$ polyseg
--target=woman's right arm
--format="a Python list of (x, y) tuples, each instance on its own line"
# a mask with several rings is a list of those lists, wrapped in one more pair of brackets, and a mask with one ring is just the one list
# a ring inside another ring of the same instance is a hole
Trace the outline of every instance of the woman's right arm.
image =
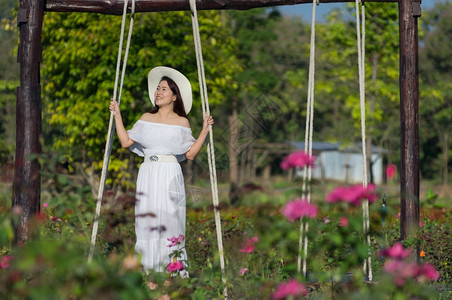
[(119, 107), (119, 104), (113, 98), (110, 103), (109, 110), (114, 113), (113, 114), (115, 118), (116, 131), (120, 142), (122, 147), (127, 148), (134, 144), (134, 141), (130, 139), (126, 130), (123, 124), (123, 123)]

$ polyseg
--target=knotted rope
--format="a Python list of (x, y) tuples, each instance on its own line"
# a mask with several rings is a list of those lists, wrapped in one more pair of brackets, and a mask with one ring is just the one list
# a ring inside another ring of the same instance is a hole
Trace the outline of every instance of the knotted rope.
[[(213, 129), (210, 125), (209, 140), (207, 144), (207, 148), (210, 178), (215, 219), (220, 265), (224, 287), (223, 291), (226, 299), (227, 297), (227, 292), (225, 272), (224, 252), (223, 247), (222, 233), (220, 212), (219, 205), (218, 191), (215, 161), (214, 145), (213, 138)], [(192, 20), (193, 33), (196, 56), (201, 98), (203, 117), (210, 114), (204, 67), (201, 42), (199, 28), (197, 13), (196, 2), (195, 0), (190, 0), (190, 4)]]
[[(104, 155), (102, 171), (99, 186), (96, 208), (95, 217), (92, 232), (88, 262), (91, 262), (93, 257), (97, 234), (103, 196), (106, 180), (111, 153), (113, 139), (115, 132), (114, 116), (112, 111), (110, 117), (107, 138)], [(128, 56), (133, 27), (135, 8), (135, 0), (132, 0), (131, 15), (127, 39), (125, 52), (123, 60), (121, 78), (118, 98), (116, 98), (118, 90), (118, 83), (120, 71), (125, 26), (126, 20), (128, 0), (125, 0), (124, 3), (119, 45), (118, 52), (116, 71), (113, 95), (113, 99), (117, 99), (118, 105), (120, 102)]]

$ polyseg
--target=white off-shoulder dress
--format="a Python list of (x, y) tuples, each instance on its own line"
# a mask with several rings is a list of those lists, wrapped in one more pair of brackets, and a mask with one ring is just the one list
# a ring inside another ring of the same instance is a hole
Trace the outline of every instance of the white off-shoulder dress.
[[(195, 141), (190, 128), (176, 125), (171, 125), (138, 120), (128, 132), (129, 138), (135, 142), (129, 149), (141, 157), (156, 155), (175, 155), (178, 162), (143, 162), (139, 169), (136, 186), (135, 226), (137, 239), (135, 249), (141, 256), (141, 263), (146, 271), (153, 270), (160, 272), (165, 271), (170, 261), (169, 254), (175, 249), (167, 247), (170, 243), (167, 238), (177, 237), (181, 234), (185, 236), (186, 212), (186, 199), (183, 174), (179, 162), (185, 159), (185, 154)], [(182, 259), (186, 260), (187, 256), (184, 248)], [(185, 239), (181, 246), (185, 247)]]

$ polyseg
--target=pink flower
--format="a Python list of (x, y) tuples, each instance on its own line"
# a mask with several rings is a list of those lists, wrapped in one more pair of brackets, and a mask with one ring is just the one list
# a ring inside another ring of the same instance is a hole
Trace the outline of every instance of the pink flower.
[(397, 243), (393, 246), (389, 248), (382, 251), (381, 255), (390, 257), (396, 259), (401, 260), (407, 257), (411, 254), (411, 250), (409, 249), (405, 249), (399, 241), (398, 243)]
[(388, 164), (388, 166), (386, 168), (386, 177), (389, 179), (393, 179), (395, 177), (397, 170), (397, 166), (394, 164)]
[(303, 151), (298, 151), (293, 153), (292, 153), (284, 158), (280, 165), (283, 170), (286, 170), (290, 168), (303, 168), (307, 166), (315, 167), (314, 163), (316, 158), (315, 156), (311, 156), (307, 153)]
[(46, 202), (41, 206), (44, 208), (48, 207), (50, 205)]
[(4, 256), (2, 256), (0, 263), (0, 269), (5, 269), (9, 268), (10, 264), (10, 263), (14, 258), (14, 256), (10, 256), (6, 255)]
[(56, 217), (52, 217), (51, 220), (54, 221), (62, 222), (62, 220), (60, 218)]
[(309, 294), (304, 285), (298, 281), (294, 279), (293, 279), (286, 283), (282, 283), (278, 285), (276, 292), (273, 293), (272, 296), (273, 299), (282, 299), (286, 298), (290, 296), (296, 297), (301, 296), (305, 296)]
[(177, 245), (181, 243), (184, 239), (184, 236), (182, 235), (177, 236), (179, 237), (175, 237), (175, 236), (168, 239), (166, 239), (172, 243), (168, 245), (168, 247), (172, 247)]
[(345, 227), (347, 227), (349, 224), (349, 222), (347, 218), (343, 216), (342, 218), (341, 216), (340, 222), (340, 226)]
[(439, 279), (440, 275), (435, 268), (431, 264), (427, 263), (420, 267), (418, 281), (424, 281), (424, 279), (428, 280), (432, 280), (435, 281)]
[(251, 238), (247, 238), (242, 245), (242, 248), (238, 251), (245, 253), (250, 253), (255, 249), (255, 245), (258, 241), (258, 237), (256, 236), (255, 236)]
[(419, 221), (419, 226), (422, 227), (425, 225), (423, 221)]
[(370, 203), (376, 200), (378, 196), (374, 193), (375, 185), (369, 184), (366, 188), (360, 184), (348, 187), (338, 187), (334, 190), (328, 195), (326, 200), (328, 203), (343, 202), (349, 203), (356, 206), (360, 205), (362, 199), (367, 199)]
[(248, 270), (248, 268), (241, 268), (240, 270), (240, 274), (243, 276)]
[(169, 263), (167, 269), (169, 273), (181, 270), (185, 269), (184, 268), (183, 263), (180, 261), (175, 261), (177, 262), (173, 262)]
[(385, 263), (384, 268), (385, 272), (391, 274), (394, 278), (394, 283), (398, 286), (403, 286), (407, 279), (414, 278), (418, 276), (420, 267), (415, 263), (405, 263), (404, 261), (396, 260), (391, 260)]
[(324, 223), (330, 223), (331, 222), (327, 216), (325, 219), (324, 217)]
[(401, 216), (400, 211), (397, 216), (397, 219), (399, 219), (399, 221)]
[(282, 214), (290, 221), (292, 222), (305, 216), (311, 218), (315, 218), (317, 214), (317, 206), (311, 204), (306, 200), (302, 198), (298, 198), (293, 201), (287, 203), (283, 210)]

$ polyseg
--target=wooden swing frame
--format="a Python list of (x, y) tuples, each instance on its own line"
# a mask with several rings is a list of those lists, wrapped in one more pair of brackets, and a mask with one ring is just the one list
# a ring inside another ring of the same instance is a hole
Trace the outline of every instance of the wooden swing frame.
[[(117, 15), (121, 15), (124, 2), (120, 0), (19, 0), (18, 25), (20, 29), (20, 41), (18, 55), (18, 61), (20, 65), (20, 85), (17, 89), (16, 114), (16, 149), (14, 178), (12, 196), (12, 207), (21, 206), (23, 210), (18, 223), (14, 225), (15, 244), (31, 239), (30, 218), (40, 212), (41, 177), (38, 159), (28, 159), (33, 155), (41, 155), (42, 119), (41, 88), (40, 77), (40, 63), (42, 59), (42, 48), (41, 39), (44, 11), (63, 12), (86, 12)], [(419, 191), (420, 183), (419, 160), (419, 115), (418, 111), (419, 97), (418, 38), (418, 19), (421, 15), (421, 0), (370, 0), (364, 2), (397, 2), (399, 7), (399, 29), (400, 53), (399, 71), (401, 134), (401, 173), (400, 180), (401, 214), (400, 237), (403, 240), (414, 237), (419, 225)], [(313, 3), (309, 0), (219, 0), (215, 1), (197, 0), (198, 10), (217, 10), (228, 9), (245, 10), (253, 8)], [(136, 12), (148, 12), (190, 10), (189, 0), (136, 0)], [(320, 3), (355, 2), (352, 0), (319, 0)]]

